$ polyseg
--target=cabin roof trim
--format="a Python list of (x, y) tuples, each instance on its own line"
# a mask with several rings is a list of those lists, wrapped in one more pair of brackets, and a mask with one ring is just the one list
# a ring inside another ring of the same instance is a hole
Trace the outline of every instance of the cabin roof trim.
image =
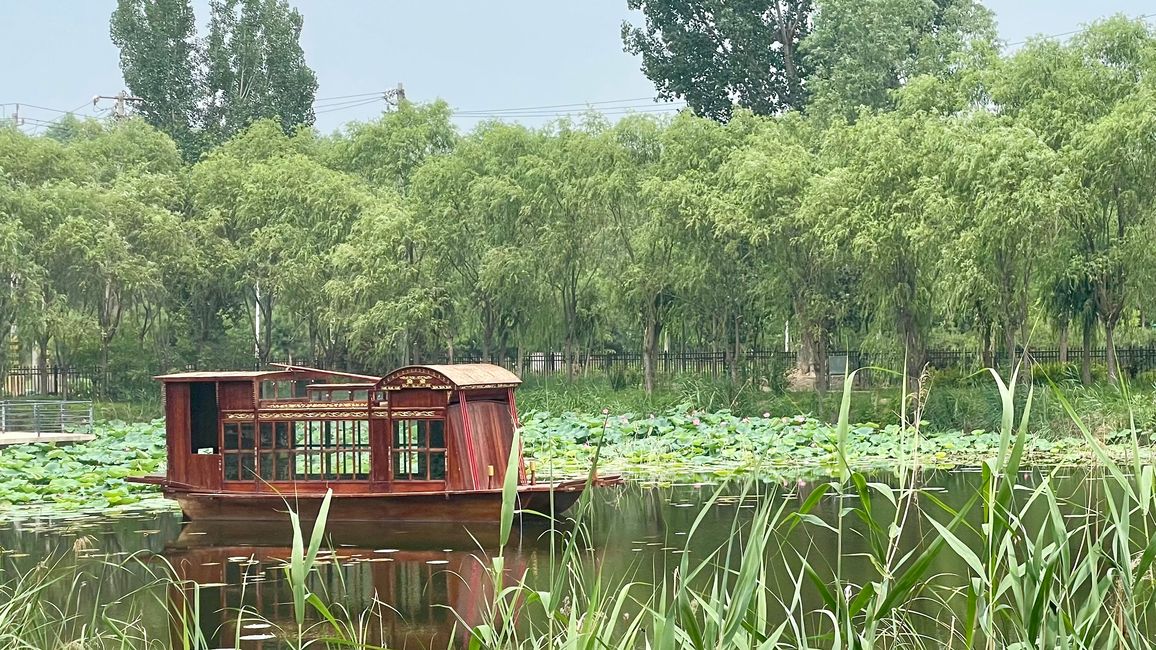
[(483, 363), (471, 363), (469, 364), (413, 365), (398, 368), (382, 378), (381, 383), (386, 384), (393, 379), (422, 370), (443, 376), (456, 390), (462, 390), (516, 386), (522, 383), (521, 379), (508, 369), (496, 365)]
[(284, 370), (267, 370), (263, 371), (195, 371), (167, 374), (155, 376), (155, 380), (167, 382), (190, 382), (206, 380), (252, 380), (271, 375), (284, 374)]
[(443, 377), (457, 390), (463, 390), (517, 386), (522, 383), (521, 379), (511, 371), (498, 365), (483, 363), (463, 364), (411, 365), (398, 368), (380, 378), (369, 376), (296, 366), (284, 366), (269, 370), (241, 371), (195, 371), (157, 375), (154, 379), (165, 382), (232, 381), (254, 381), (269, 377), (285, 377), (297, 374), (324, 375), (363, 380), (339, 385), (342, 388), (360, 388), (389, 383), (393, 379), (422, 370)]
[(155, 376), (155, 380), (166, 382), (231, 381), (255, 381), (265, 379), (276, 380), (303, 377), (348, 378), (360, 380), (349, 384), (356, 383), (359, 387), (366, 384), (370, 386), (379, 381), (379, 377), (295, 366), (287, 366), (275, 367), (279, 364), (270, 364), (276, 366), (272, 369), (248, 371), (193, 371), (167, 374)]

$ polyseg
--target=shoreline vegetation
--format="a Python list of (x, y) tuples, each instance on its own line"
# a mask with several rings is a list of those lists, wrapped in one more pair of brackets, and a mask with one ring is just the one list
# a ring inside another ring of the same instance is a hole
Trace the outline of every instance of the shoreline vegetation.
[[(835, 462), (829, 476), (789, 499), (773, 498), (779, 488), (744, 479), (722, 482), (687, 528), (673, 579), (603, 574), (593, 545), (590, 495), (583, 496), (550, 556), (555, 559), (534, 578), (504, 563), (515, 507), (509, 471), (498, 548), (482, 560), (488, 598), (482, 622), (460, 629), (471, 650), (563, 647), (652, 648), (997, 648), (1010, 647), (1149, 648), (1154, 627), (1156, 536), (1151, 517), (1156, 501), (1156, 470), (1143, 460), (1135, 428), (1124, 434), (1122, 462), (1092, 432), (1058, 390), (1054, 396), (1068, 412), (1097, 468), (1085, 497), (1059, 494), (1045, 471), (1041, 480), (1026, 480), (1038, 441), (1028, 433), (1035, 386), (1019, 402), (1014, 375), (1008, 385), (996, 378), (1002, 405), (1000, 430), (970, 437), (992, 445), (978, 461), (980, 485), (962, 506), (951, 507), (918, 481), (925, 443), (941, 439), (908, 425), (894, 430), (894, 477), (879, 483), (857, 468), (857, 457), (879, 432), (850, 424), (850, 381), (842, 393), (837, 423), (825, 426), (803, 418), (746, 418), (723, 413), (664, 414), (637, 420), (622, 416), (530, 418), (522, 430), (529, 450), (542, 430), (552, 432), (551, 439), (591, 445), (595, 457), (611, 464), (621, 440), (677, 439), (712, 428), (729, 433), (746, 425), (750, 439), (794, 441), (822, 435)], [(45, 561), (28, 573), (0, 577), (0, 637), (31, 647), (166, 647), (139, 615), (112, 617), (107, 605), (79, 606), (86, 581)], [(256, 621), (289, 647), (376, 648), (371, 611), (347, 611), (333, 587), (307, 579), (324, 543), (326, 506), (308, 534), (290, 506), (294, 550), (285, 566), (296, 624), (279, 624), (243, 607), (229, 614), (240, 621)], [(153, 571), (153, 587), (180, 599), (169, 629), (188, 647), (203, 647), (209, 638), (198, 622), (200, 586), (182, 583), (133, 555), (116, 566)], [(730, 534), (718, 549), (688, 552), (704, 526), (730, 526)], [(736, 491), (752, 510), (733, 509), (733, 521), (706, 515)], [(49, 586), (70, 579), (68, 607), (48, 606)], [(846, 561), (853, 536), (859, 549), (854, 572)], [(653, 433), (636, 438), (639, 426)]]
[[(614, 390), (598, 380), (529, 385), (520, 400), (525, 454), (537, 481), (584, 476), (597, 452), (601, 469), (643, 484), (665, 484), (747, 477), (783, 482), (829, 479), (839, 471), (838, 425), (812, 415), (786, 415), (782, 412), (838, 414), (840, 394), (831, 392), (822, 403), (815, 393), (761, 394), (727, 382), (702, 382), (690, 390), (657, 392), (651, 397), (636, 389)], [(38, 444), (9, 447), (0, 452), (0, 520), (55, 515), (81, 511), (172, 510), (154, 487), (125, 482), (124, 477), (160, 471), (165, 455), (163, 419), (131, 424), (115, 419), (95, 425), (96, 441), (64, 446)], [(858, 471), (892, 472), (900, 459), (931, 469), (980, 466), (999, 451), (1000, 392), (989, 386), (954, 386), (903, 396), (900, 389), (849, 392), (845, 452), (846, 464)], [(1025, 461), (1036, 467), (1087, 466), (1097, 455), (1063, 407), (1069, 402), (1076, 411), (1096, 414), (1087, 424), (1092, 436), (1103, 444), (1102, 452), (1117, 462), (1154, 462), (1156, 454), (1145, 445), (1132, 448), (1127, 434), (1133, 421), (1140, 440), (1148, 442), (1156, 425), (1156, 398), (1150, 390), (1136, 393), (1105, 386), (1092, 388), (1064, 387), (1064, 394), (1037, 394), (1023, 451)], [(149, 405), (111, 404), (97, 410), (100, 414), (149, 413)], [(990, 427), (961, 428), (976, 422)]]

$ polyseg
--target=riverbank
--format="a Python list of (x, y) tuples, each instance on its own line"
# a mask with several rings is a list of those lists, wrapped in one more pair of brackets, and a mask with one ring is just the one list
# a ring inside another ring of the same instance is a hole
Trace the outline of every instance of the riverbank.
[[(598, 413), (604, 408), (615, 414), (664, 413), (673, 410), (728, 411), (739, 416), (782, 415), (804, 415), (832, 425), (838, 418), (842, 396), (841, 385), (822, 395), (812, 390), (779, 392), (765, 390), (756, 383), (690, 375), (668, 378), (649, 396), (638, 387), (616, 386), (602, 378), (567, 380), (530, 378), (518, 389), (519, 412), (540, 411), (550, 413)], [(922, 395), (918, 418), (913, 418), (912, 390), (894, 386), (852, 391), (849, 406), (849, 421), (896, 425), (905, 420), (920, 419), (926, 432), (997, 430), (1001, 427), (1002, 398), (989, 373), (965, 377), (933, 375)], [(1095, 434), (1109, 441), (1114, 432), (1130, 428), (1132, 421), (1140, 432), (1156, 430), (1156, 386), (1141, 382), (1122, 390), (1103, 381), (1086, 387), (1073, 380), (1060, 380), (1057, 388)], [(1048, 438), (1082, 437), (1080, 432), (1045, 378), (1038, 376), (1030, 417), (1031, 431)], [(1028, 390), (1020, 387), (1015, 398), (1017, 412), (1021, 411)]]
[[(622, 473), (635, 482), (667, 482), (748, 475), (766, 480), (783, 481), (828, 477), (838, 469), (837, 427), (813, 417), (764, 414), (745, 416), (726, 411), (707, 412), (693, 409), (673, 408), (655, 413), (550, 413), (533, 410), (522, 415), (522, 430), (527, 460), (536, 480), (585, 475), (597, 452), (600, 471)], [(172, 508), (155, 487), (126, 482), (125, 477), (153, 473), (162, 469), (165, 457), (163, 420), (144, 423), (104, 422), (95, 426), (96, 441), (64, 446), (37, 444), (12, 447), (0, 454), (0, 517), (12, 518), (81, 511), (106, 512), (119, 510)], [(927, 468), (977, 466), (997, 453), (1000, 434), (987, 430), (938, 430), (903, 428), (897, 425), (867, 422), (849, 427), (846, 448), (849, 466), (866, 471), (916, 464)], [(1087, 466), (1095, 462), (1095, 452), (1084, 437), (1029, 433), (1025, 442), (1025, 464), (1042, 466)], [(1113, 432), (1101, 438), (1111, 459), (1128, 460), (1133, 452), (1129, 440)], [(1141, 445), (1142, 461), (1152, 461), (1154, 454)]]

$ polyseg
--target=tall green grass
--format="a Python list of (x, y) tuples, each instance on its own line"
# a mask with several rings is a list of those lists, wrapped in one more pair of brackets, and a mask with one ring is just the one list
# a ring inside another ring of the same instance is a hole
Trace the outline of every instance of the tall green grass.
[[(847, 460), (853, 377), (849, 377), (840, 396), (837, 432), (840, 463), (835, 479), (787, 493), (754, 481), (725, 486), (709, 497), (686, 532), (684, 550), (664, 574), (610, 573), (600, 568), (599, 525), (587, 493), (565, 525), (551, 524), (546, 534), (558, 542), (545, 573), (531, 574), (506, 560), (518, 519), (533, 515), (519, 510), (516, 456), (511, 455), (504, 485), (499, 546), (486, 563), (488, 604), (479, 623), (459, 619), (471, 650), (570, 648), (576, 650), (776, 648), (900, 649), (945, 648), (1150, 648), (1156, 628), (1156, 533), (1156, 471), (1139, 461), (1142, 441), (1135, 421), (1125, 428), (1133, 459), (1120, 464), (1106, 453), (1100, 434), (1079, 416), (1077, 406), (1054, 385), (1046, 393), (1081, 433), (1097, 458), (1085, 500), (1061, 494), (1053, 485), (1054, 471), (1022, 467), (1024, 445), (1037, 398), (1035, 385), (1022, 382), (1017, 369), (1007, 378), (991, 373), (1000, 404), (999, 447), (980, 469), (980, 487), (956, 508), (922, 484), (917, 456), (902, 460), (886, 478), (855, 471)], [(64, 603), (45, 601), (50, 586), (75, 579), (57, 567), (44, 566), (0, 580), (0, 646), (94, 648), (166, 647), (135, 618), (72, 596)], [(295, 648), (370, 648), (373, 613), (346, 610), (339, 595), (311, 589), (310, 573), (322, 547), (329, 497), (307, 538), (292, 508), (293, 548), (286, 570), (293, 596), (294, 629), (279, 631)], [(902, 436), (919, 437), (930, 395), (926, 376), (909, 387), (904, 380), (897, 406)], [(174, 621), (184, 648), (203, 648), (212, 631), (199, 629), (197, 589), (178, 584), (189, 597)], [(755, 510), (735, 510), (722, 544), (705, 548), (704, 528), (717, 525), (717, 505), (734, 495), (757, 502)], [(260, 620), (260, 612), (236, 612), (243, 620)], [(156, 584), (165, 588), (173, 578), (160, 573)], [(1124, 385), (1121, 400), (1132, 399)]]
[[(1149, 648), (1154, 628), (1156, 537), (1151, 534), (1155, 476), (1149, 465), (1117, 466), (1059, 389), (1051, 393), (1097, 453), (1096, 501), (1069, 503), (1054, 490), (1048, 474), (1033, 485), (1021, 482), (1021, 461), (1036, 389), (1028, 383), (1026, 396), (1018, 396), (1018, 370), (1007, 380), (992, 372), (1001, 403), (1000, 444), (994, 456), (982, 464), (981, 487), (957, 510), (918, 485), (919, 468), (914, 458), (897, 466), (893, 482), (879, 482), (850, 468), (844, 455), (838, 479), (817, 486), (800, 502), (764, 497), (752, 518), (734, 517), (727, 543), (696, 561), (686, 552), (671, 575), (656, 582), (601, 574), (579, 554), (563, 555), (548, 591), (539, 591), (523, 579), (499, 591), (502, 602), (524, 602), (527, 606), (494, 609), (499, 618), (473, 637), (471, 648), (854, 648)], [(928, 388), (923, 382), (902, 394), (903, 435), (918, 436)], [(835, 558), (824, 557), (811, 546), (790, 541), (798, 531), (837, 538)], [(853, 377), (849, 377), (841, 398), (838, 426), (841, 451), (845, 449)], [(697, 531), (722, 491), (705, 504), (686, 537), (687, 549), (694, 546)], [(845, 564), (851, 560), (871, 566), (870, 579), (854, 581)], [(849, 556), (843, 541), (852, 535), (861, 536), (866, 556)], [(568, 534), (571, 549), (588, 535), (580, 517)], [(834, 519), (816, 513), (834, 503)], [(744, 496), (758, 487), (749, 483), (741, 488)], [(1131, 429), (1137, 459), (1139, 441)], [(1078, 517), (1063, 514), (1075, 506)]]

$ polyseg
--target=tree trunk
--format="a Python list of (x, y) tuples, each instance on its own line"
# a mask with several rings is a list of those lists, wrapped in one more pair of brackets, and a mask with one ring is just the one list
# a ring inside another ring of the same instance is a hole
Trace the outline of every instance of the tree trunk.
[(908, 376), (913, 379), (918, 379), (926, 362), (926, 352), (923, 340), (916, 323), (914, 314), (905, 314), (901, 321), (903, 332), (906, 366), (905, 370)]
[(1069, 342), (1070, 327), (1069, 322), (1065, 321), (1060, 325), (1059, 350), (1059, 362), (1063, 364), (1068, 362)]
[(107, 399), (109, 398), (109, 362), (111, 338), (104, 335), (101, 336), (99, 365), (100, 367), (100, 374), (99, 383), (100, 397)]
[(734, 319), (734, 338), (733, 353), (730, 360), (730, 377), (732, 382), (737, 383), (739, 379), (739, 363), (741, 352), (740, 329), (740, 316), (736, 313)]
[(984, 323), (982, 330), (982, 347), (981, 352), (982, 362), (985, 368), (995, 368), (995, 363), (992, 342), (992, 326), (990, 321)]
[(1081, 354), (1081, 380), (1084, 385), (1090, 385), (1092, 382), (1091, 367), (1091, 354), (1092, 336), (1093, 332), (1091, 323), (1085, 323), (1083, 330), (1083, 348)]
[(820, 396), (825, 395), (829, 388), (830, 371), (829, 356), (829, 343), (827, 333), (823, 331), (815, 332), (812, 327), (807, 329), (812, 332), (807, 338), (811, 339), (813, 348), (814, 387)]
[[(42, 394), (48, 394), (48, 371), (47, 360), (48, 336), (37, 337), (37, 345), (38, 351), (37, 368), (39, 380), (39, 392)], [(58, 391), (60, 387), (56, 387)]]
[(1004, 326), (1004, 343), (1008, 361), (1008, 366), (1007, 370), (1010, 376), (1017, 364), (1017, 351), (1015, 346), (1016, 336), (1013, 328)]
[(645, 318), (642, 354), (645, 393), (648, 397), (653, 394), (656, 370), (655, 366), (661, 326), (658, 322), (657, 314), (652, 309), (648, 309)]
[(1117, 355), (1114, 345), (1114, 331), (1116, 324), (1115, 322), (1104, 322), (1105, 335), (1107, 373), (1109, 382), (1114, 385), (1119, 384), (1119, 372)]

